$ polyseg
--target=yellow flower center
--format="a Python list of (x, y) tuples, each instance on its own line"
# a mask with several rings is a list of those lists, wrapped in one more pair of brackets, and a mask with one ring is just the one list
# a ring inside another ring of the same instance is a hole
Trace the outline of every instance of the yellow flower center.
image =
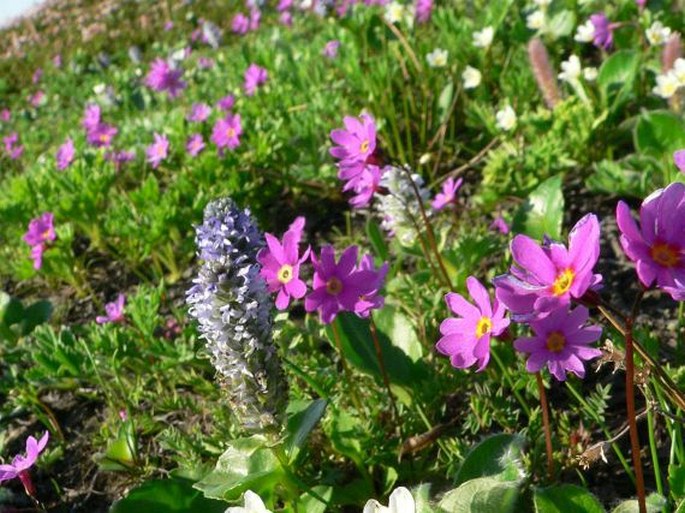
[(162, 146), (158, 146), (156, 149), (156, 155), (159, 157), (163, 157), (164, 155), (164, 151), (165, 151), (163, 147)]
[(362, 153), (366, 153), (369, 149), (370, 144), (368, 139), (362, 142), (360, 146), (360, 152)]
[(565, 294), (569, 290), (573, 283), (575, 276), (573, 269), (568, 268), (557, 276), (552, 286), (552, 293), (556, 296), (561, 296)]
[(109, 138), (110, 137), (106, 134), (101, 134), (99, 137), (100, 142), (104, 143), (108, 142)]
[(231, 138), (235, 136), (235, 129), (231, 127), (228, 127), (226, 131), (227, 137)]
[(656, 263), (664, 267), (675, 267), (680, 261), (679, 250), (675, 247), (666, 243), (657, 243), (650, 248), (650, 255)]
[(279, 270), (277, 274), (278, 280), (283, 284), (287, 284), (293, 277), (293, 267), (287, 264), (284, 264)]
[(341, 281), (335, 277), (331, 277), (326, 284), (326, 290), (328, 294), (334, 295), (338, 295), (343, 289), (343, 285)]
[(554, 332), (548, 335), (546, 342), (546, 346), (549, 351), (554, 353), (558, 353), (562, 351), (565, 346), (566, 342), (565, 338), (563, 334), (559, 332)]
[(476, 337), (479, 338), (486, 334), (491, 332), (492, 326), (492, 322), (490, 318), (486, 316), (482, 316), (478, 321), (476, 328)]

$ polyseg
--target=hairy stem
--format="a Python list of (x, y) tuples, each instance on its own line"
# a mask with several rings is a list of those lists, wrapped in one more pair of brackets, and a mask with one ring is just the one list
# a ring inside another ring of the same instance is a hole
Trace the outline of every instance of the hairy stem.
[(545, 388), (542, 378), (541, 373), (537, 371), (536, 378), (542, 411), (544, 432), (545, 432), (545, 437), (548, 478), (552, 482), (554, 474), (554, 468), (553, 451), (551, 430), (549, 414), (549, 407), (546, 395)]

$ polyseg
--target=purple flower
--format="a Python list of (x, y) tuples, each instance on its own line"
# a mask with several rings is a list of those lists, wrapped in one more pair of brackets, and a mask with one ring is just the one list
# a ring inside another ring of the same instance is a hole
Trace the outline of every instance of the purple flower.
[(40, 67), (35, 70), (35, 71), (32, 77), (32, 82), (34, 85), (38, 83), (41, 79), (43, 75), (43, 71)]
[(362, 258), (358, 269), (362, 271), (370, 272), (375, 276), (372, 290), (361, 296), (355, 306), (354, 313), (361, 318), (368, 318), (373, 310), (381, 309), (384, 305), (384, 298), (380, 293), (384, 283), (388, 270), (388, 264), (386, 261), (377, 271), (374, 266), (374, 260), (372, 256), (368, 254)]
[(322, 322), (326, 324), (331, 323), (339, 312), (344, 311), (354, 312), (361, 297), (367, 294), (371, 294), (376, 286), (377, 277), (374, 272), (366, 270), (357, 270), (356, 265), (358, 250), (358, 246), (349, 246), (340, 257), (339, 262), (335, 262), (335, 249), (331, 246), (326, 246), (321, 249), (320, 258), (317, 258), (314, 252), (310, 253), (314, 269), (313, 290), (305, 297), (305, 311), (310, 312), (318, 310)]
[(616, 216), (619, 229), (621, 233), (620, 240), (625, 253), (636, 265), (638, 277), (644, 286), (649, 287), (656, 281), (656, 285), (670, 294), (676, 300), (685, 300), (685, 240), (682, 235), (685, 231), (685, 184), (677, 182), (653, 193), (643, 201), (640, 211), (640, 229), (631, 215), (629, 207), (622, 201), (618, 203)]
[(40, 270), (42, 267), (42, 261), (43, 255), (46, 249), (46, 245), (42, 243), (35, 245), (31, 247), (30, 258), (33, 262), (33, 266), (35, 270)]
[(191, 108), (191, 112), (187, 115), (186, 119), (191, 122), (204, 122), (208, 118), (211, 113), (211, 107), (205, 103), (194, 103)]
[(338, 40), (332, 40), (327, 42), (322, 51), (322, 55), (330, 59), (333, 59), (337, 57), (338, 52), (341, 42)]
[(280, 0), (278, 4), (277, 5), (277, 9), (279, 12), (283, 12), (289, 10), (290, 10), (293, 5), (293, 0)]
[(239, 114), (233, 115), (229, 114), (224, 118), (220, 119), (214, 124), (211, 140), (216, 145), (219, 150), (220, 154), (222, 154), (225, 148), (232, 150), (239, 146), (240, 142), (239, 138), (242, 133), (241, 118)]
[(261, 17), (261, 11), (258, 9), (251, 9), (250, 13), (249, 24), (249, 31), (255, 31), (259, 28)]
[(258, 87), (266, 82), (268, 78), (267, 70), (255, 64), (251, 63), (245, 72), (244, 79), (244, 91), (247, 96), (252, 96)]
[(219, 100), (216, 104), (218, 108), (224, 111), (230, 111), (233, 107), (235, 103), (235, 98), (231, 93)]
[(29, 224), (28, 230), (22, 239), (31, 246), (33, 246), (47, 242), (54, 242), (56, 235), (54, 228), (54, 215), (50, 212), (46, 212), (39, 217), (32, 219)]
[(498, 215), (489, 226), (489, 229), (496, 231), (503, 235), (507, 235), (510, 231), (510, 227), (502, 216)]
[(9, 122), (11, 118), (11, 111), (7, 108), (5, 108), (0, 111), (0, 121), (5, 122)]
[(373, 164), (361, 164), (362, 171), (352, 179), (346, 182), (342, 191), (354, 190), (355, 196), (351, 197), (349, 201), (350, 205), (354, 208), (363, 208), (369, 205), (374, 194), (379, 190), (381, 180), (384, 170)]
[(109, 147), (111, 144), (113, 139), (119, 131), (115, 126), (104, 123), (98, 123), (93, 129), (88, 131), (86, 135), (88, 143), (96, 147)]
[(308, 247), (300, 257), (299, 254), (299, 247), (305, 222), (305, 217), (298, 217), (290, 226), (284, 235), (281, 243), (273, 234), (265, 233), (267, 247), (258, 252), (257, 259), (261, 266), (260, 274), (265, 280), (271, 293), (278, 291), (275, 303), (278, 310), (284, 310), (288, 307), (291, 298), (300, 299), (306, 294), (306, 285), (299, 277), (300, 265), (309, 258), (310, 249)]
[(36, 108), (42, 105), (43, 101), (45, 97), (45, 92), (41, 90), (39, 90), (30, 97), (30, 102), (33, 107)]
[(101, 116), (101, 111), (99, 105), (95, 104), (90, 104), (86, 106), (82, 123), (82, 125), (87, 133), (93, 130), (100, 124)]
[(562, 244), (550, 241), (542, 247), (529, 237), (524, 235), (516, 235), (511, 244), (511, 250), (514, 263), (509, 274), (494, 278), (496, 296), (512, 313), (513, 319), (519, 322), (542, 318), (553, 310), (569, 304), (572, 297), (578, 299), (590, 288), (601, 282), (601, 275), (593, 274), (593, 269), (599, 257), (599, 223), (595, 214), (587, 214), (574, 226), (569, 235), (569, 250)]
[(125, 321), (124, 313), (125, 295), (120, 293), (117, 298), (117, 300), (106, 304), (105, 307), (106, 316), (97, 316), (95, 321), (99, 324), (114, 323), (121, 323)]
[(573, 310), (569, 310), (569, 306), (563, 306), (551, 312), (546, 318), (530, 323), (535, 336), (518, 338), (514, 343), (516, 350), (529, 354), (525, 369), (532, 373), (539, 372), (546, 363), (551, 374), (559, 381), (565, 381), (567, 372), (571, 372), (580, 378), (584, 378), (585, 372), (584, 362), (598, 357), (602, 355), (601, 350), (588, 346), (600, 338), (602, 331), (600, 326), (592, 326), (584, 327), (589, 317), (588, 309), (583, 306), (579, 306)]
[(455, 202), (457, 192), (463, 184), (463, 178), (460, 178), (456, 181), (451, 177), (443, 182), (442, 191), (438, 193), (432, 203), (433, 210), (439, 211), (449, 204)]
[(208, 69), (213, 68), (215, 64), (213, 59), (209, 58), (210, 57), (200, 56), (198, 60), (198, 67), (202, 69)]
[(429, 21), (432, 13), (433, 5), (433, 0), (416, 0), (415, 5), (415, 18), (418, 23), (424, 23)]
[(186, 150), (188, 154), (194, 157), (198, 155), (205, 147), (205, 143), (201, 134), (197, 133), (190, 136), (187, 142), (186, 146)]
[(241, 13), (237, 13), (233, 18), (231, 24), (232, 31), (236, 34), (243, 35), (249, 31), (250, 21), (245, 15)]
[(176, 98), (186, 86), (186, 82), (181, 79), (183, 73), (183, 69), (172, 69), (165, 59), (157, 58), (152, 63), (150, 70), (145, 78), (145, 84), (156, 92), (166, 91), (169, 98)]
[(26, 451), (25, 455), (18, 454), (13, 459), (11, 465), (4, 464), (0, 466), (0, 483), (17, 478), (19, 478), (24, 486), (27, 494), (32, 497), (36, 497), (36, 491), (32, 483), (29, 472), (30, 468), (35, 464), (39, 456), (46, 446), (49, 439), (49, 433), (46, 431), (40, 440), (36, 440), (33, 436), (29, 436), (26, 441)]
[(57, 168), (61, 171), (65, 169), (70, 166), (74, 159), (75, 153), (75, 149), (73, 141), (71, 138), (67, 138), (65, 142), (59, 147), (56, 154)]
[(53, 66), (56, 68), (61, 68), (62, 66), (62, 57), (59, 53), (55, 55), (52, 60)]
[(146, 150), (147, 161), (156, 169), (162, 161), (166, 159), (168, 155), (169, 142), (166, 135), (161, 135), (158, 133), (154, 133), (154, 141)]
[(292, 26), (292, 15), (290, 11), (285, 11), (279, 14), (279, 22), (283, 25), (288, 27)]
[(589, 17), (594, 29), (593, 43), (596, 47), (605, 49), (606, 50), (610, 49), (613, 43), (613, 27), (604, 13), (597, 13)]
[(347, 115), (343, 120), (345, 129), (335, 129), (331, 131), (330, 136), (334, 143), (338, 145), (330, 149), (330, 154), (334, 157), (344, 162), (353, 162), (366, 161), (374, 152), (376, 145), (376, 127), (374, 119), (367, 114), (363, 114), (359, 119)]
[(474, 277), (470, 276), (465, 282), (470, 295), (474, 299), (475, 305), (466, 300), (462, 295), (455, 293), (449, 293), (445, 297), (448, 308), (460, 317), (449, 317), (440, 324), (440, 331), (442, 335), (435, 347), (440, 353), (450, 357), (451, 365), (456, 368), (466, 369), (477, 363), (479, 373), (487, 366), (490, 356), (490, 337), (500, 335), (508, 326), (510, 322), (505, 316), (506, 309), (496, 298), (492, 304), (489, 295), (485, 287)]
[(677, 167), (681, 172), (685, 173), (685, 149), (675, 151), (673, 156), (674, 162)]
[(164, 25), (164, 29), (165, 31), (169, 31), (173, 29), (174, 25), (173, 21), (172, 21), (168, 20), (170, 21), (166, 21)]
[(24, 151), (24, 146), (19, 143), (19, 134), (16, 132), (12, 132), (11, 134), (3, 138), (5, 149), (11, 159), (14, 160), (20, 158)]
[(118, 152), (116, 151), (107, 151), (104, 156), (105, 160), (112, 162), (114, 164), (116, 171), (120, 170), (123, 164), (134, 160), (135, 156), (136, 156), (135, 151), (127, 151), (123, 150)]

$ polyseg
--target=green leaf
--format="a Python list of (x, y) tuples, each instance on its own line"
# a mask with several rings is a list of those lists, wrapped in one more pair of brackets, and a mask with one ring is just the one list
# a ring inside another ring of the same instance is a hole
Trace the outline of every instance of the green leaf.
[[(335, 321), (339, 333), (342, 350), (350, 364), (362, 371), (375, 377), (379, 380), (382, 379), (374, 344), (371, 334), (368, 321), (360, 318), (353, 314), (345, 312), (337, 317)], [(401, 347), (393, 343), (384, 331), (379, 328), (377, 332), (379, 343), (387, 372), (392, 383), (408, 387), (427, 377), (428, 373), (424, 360), (413, 361), (410, 355)], [(334, 341), (332, 326), (328, 326), (327, 331), (330, 341)], [(412, 344), (408, 344), (412, 352)]]
[(560, 239), (564, 206), (564, 199), (562, 191), (562, 175), (556, 175), (544, 181), (532, 192), (516, 214), (513, 222), (515, 231), (524, 233), (537, 240), (541, 239), (546, 235), (554, 239)]
[(224, 513), (227, 503), (205, 498), (200, 491), (193, 489), (191, 481), (176, 479), (166, 479), (149, 481), (129, 492), (128, 496), (113, 504), (108, 513)]
[(290, 415), (287, 422), (287, 436), (285, 444), (290, 461), (294, 462), (297, 458), (308, 436), (322, 417), (325, 411), (328, 401), (324, 399), (319, 399), (311, 401), (295, 401), (289, 405), (289, 411)]
[(499, 480), (510, 481), (515, 481), (520, 479), (523, 472), (523, 467), (521, 463), (522, 453), (525, 439), (519, 435), (497, 434), (487, 438), (474, 447), (466, 456), (456, 476), (455, 484), (461, 484), (475, 478), (497, 476)]
[(440, 510), (446, 513), (464, 512), (477, 513), (514, 513), (519, 497), (519, 491), (518, 484), (514, 482), (504, 482), (488, 477), (484, 477), (468, 481), (445, 495), (439, 505)]
[(615, 111), (630, 98), (634, 85), (639, 66), (639, 55), (636, 51), (630, 50), (619, 50), (604, 61), (598, 72), (597, 83), (601, 91), (604, 104), (611, 111)]
[(450, 113), (450, 109), (452, 102), (454, 91), (454, 85), (452, 81), (449, 81), (442, 91), (437, 101), (437, 108), (439, 123), (442, 124), (446, 121)]
[(389, 260), (389, 254), (387, 245), (384, 237), (377, 223), (373, 218), (369, 218), (366, 225), (366, 232), (370, 243), (377, 257), (384, 261)]
[[(302, 506), (300, 510), (309, 513), (324, 513), (327, 508), (327, 504), (322, 502), (311, 494), (305, 492), (301, 495), (300, 502)], [(333, 494), (333, 488), (330, 486), (319, 485), (312, 488), (313, 492), (326, 501), (330, 502)]]
[(27, 335), (33, 331), (37, 326), (46, 322), (50, 319), (53, 310), (52, 305), (49, 301), (39, 301), (34, 303), (24, 310), (22, 331), (23, 335)]
[(565, 9), (554, 14), (551, 18), (545, 31), (555, 38), (565, 37), (571, 34), (576, 24), (575, 12)]
[(238, 499), (245, 490), (250, 489), (258, 493), (261, 489), (272, 485), (282, 480), (284, 476), (284, 471), (271, 448), (266, 446), (267, 442), (266, 438), (260, 435), (254, 435), (247, 438), (241, 438), (230, 441), (228, 449), (220, 456), (214, 470), (193, 486), (205, 493), (205, 497), (229, 500)]
[[(663, 497), (656, 493), (654, 493), (647, 497), (646, 504), (647, 502), (647, 513), (661, 513), (667, 502)], [(629, 500), (623, 502), (612, 511), (612, 513), (639, 513), (639, 505), (637, 500)]]
[(643, 113), (638, 120), (634, 133), (634, 143), (636, 148), (640, 153), (657, 158), (666, 158), (670, 161), (674, 151), (685, 147), (685, 121), (677, 115), (667, 111), (654, 111)]
[(605, 513), (605, 510), (595, 496), (583, 488), (575, 485), (566, 484), (562, 484), (534, 490), (534, 501), (536, 513)]
[(685, 466), (681, 465), (669, 465), (668, 470), (668, 478), (670, 493), (676, 498), (685, 497)]
[(125, 471), (130, 470), (135, 467), (136, 457), (136, 445), (135, 432), (131, 422), (125, 422), (119, 429), (116, 439), (109, 444), (105, 453), (99, 460), (99, 465), (102, 470), (117, 471)]
[(404, 353), (415, 363), (424, 357), (424, 352), (423, 347), (410, 320), (396, 308), (390, 305), (386, 305), (385, 307), (374, 314), (374, 321), (376, 322), (377, 328), (391, 340), (394, 346), (401, 348)]

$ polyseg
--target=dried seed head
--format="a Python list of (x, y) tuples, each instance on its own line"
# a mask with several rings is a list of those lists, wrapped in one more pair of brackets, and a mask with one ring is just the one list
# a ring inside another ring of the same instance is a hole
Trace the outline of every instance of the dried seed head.
[(560, 93), (558, 88), (556, 75), (550, 63), (547, 50), (543, 42), (538, 38), (533, 38), (528, 45), (528, 52), (530, 64), (540, 91), (548, 108), (553, 109), (560, 100)]

